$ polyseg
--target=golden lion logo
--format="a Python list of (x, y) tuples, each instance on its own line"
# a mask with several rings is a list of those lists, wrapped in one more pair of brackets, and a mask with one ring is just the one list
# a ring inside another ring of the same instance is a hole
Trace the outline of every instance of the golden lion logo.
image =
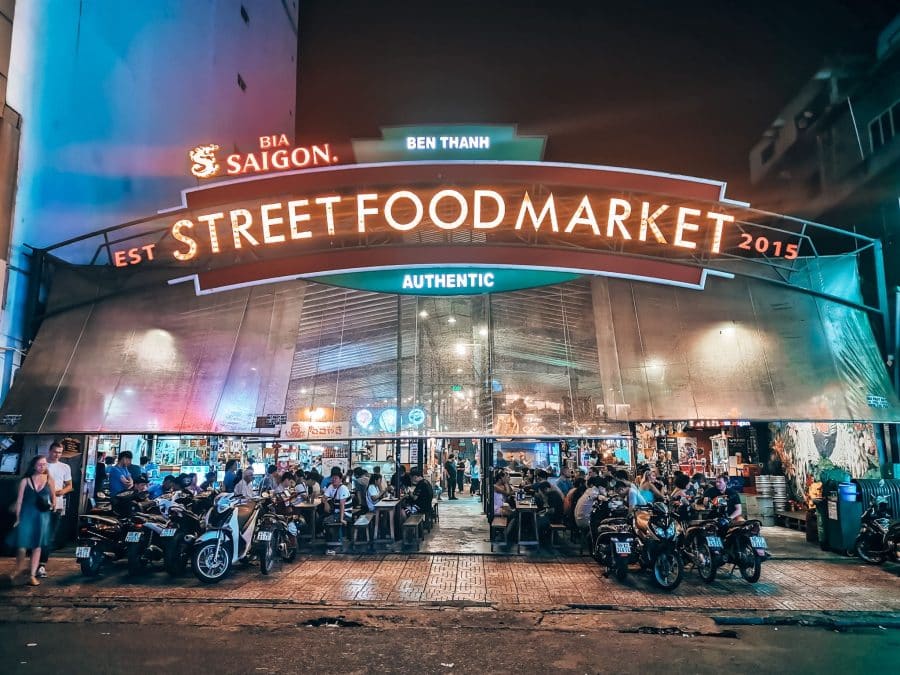
[(199, 145), (188, 152), (190, 161), (192, 162), (191, 173), (198, 178), (208, 178), (219, 174), (220, 167), (215, 154), (221, 147), (215, 144)]

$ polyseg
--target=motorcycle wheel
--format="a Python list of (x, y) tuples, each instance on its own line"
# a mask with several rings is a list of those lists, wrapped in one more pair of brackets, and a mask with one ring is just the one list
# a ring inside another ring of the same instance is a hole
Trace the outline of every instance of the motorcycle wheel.
[(264, 575), (270, 574), (274, 566), (277, 551), (279, 546), (280, 538), (280, 533), (277, 531), (272, 531), (270, 540), (261, 546), (259, 552), (260, 572)]
[(169, 540), (164, 552), (164, 567), (169, 576), (173, 578), (179, 577), (183, 575), (187, 565), (187, 545), (183, 534), (179, 532)]
[(743, 579), (750, 583), (755, 583), (759, 580), (761, 573), (761, 563), (760, 559), (757, 555), (755, 549), (751, 546), (749, 541), (744, 541), (738, 552), (738, 568)]
[(197, 548), (191, 558), (192, 571), (199, 580), (204, 583), (216, 583), (225, 577), (231, 566), (231, 554), (224, 541), (218, 548), (218, 555), (216, 554), (217, 542), (209, 540)]
[(128, 574), (131, 576), (139, 576), (145, 573), (148, 568), (148, 564), (143, 555), (144, 549), (142, 541), (129, 544), (127, 551), (127, 558)]
[(298, 550), (297, 545), (297, 538), (289, 535), (284, 537), (283, 537), (280, 543), (280, 551), (282, 562), (290, 563), (294, 561), (297, 555)]
[(605, 559), (605, 555), (604, 548), (598, 540), (595, 540), (593, 544), (591, 553), (595, 561), (599, 564), (604, 564)]
[(673, 590), (681, 583), (683, 572), (683, 564), (679, 555), (673, 551), (662, 552), (653, 562), (652, 571), (654, 580), (661, 589), (669, 591)]
[(866, 562), (870, 564), (880, 565), (884, 562), (885, 558), (883, 554), (873, 554), (869, 549), (867, 542), (867, 537), (864, 535), (859, 535), (854, 544), (854, 551), (857, 556)]
[(708, 545), (695, 542), (693, 554), (697, 571), (701, 579), (706, 583), (711, 583), (716, 579), (717, 569), (713, 554)]
[(104, 560), (104, 556), (101, 550), (95, 547), (91, 549), (89, 557), (80, 560), (80, 566), (82, 574), (87, 577), (94, 577), (98, 575), (101, 569)]
[(628, 566), (626, 560), (620, 559), (615, 565), (615, 574), (616, 578), (619, 582), (623, 582), (626, 580), (628, 573)]

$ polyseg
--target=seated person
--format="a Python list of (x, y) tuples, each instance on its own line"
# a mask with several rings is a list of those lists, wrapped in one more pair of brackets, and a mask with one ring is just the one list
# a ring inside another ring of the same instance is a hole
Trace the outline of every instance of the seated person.
[(210, 471), (206, 473), (204, 482), (200, 486), (200, 491), (204, 491), (214, 489), (217, 477), (217, 471)]
[(241, 479), (235, 483), (232, 493), (235, 497), (239, 497), (245, 499), (253, 499), (255, 495), (253, 487), (254, 472), (251, 466), (243, 470)]
[(378, 473), (373, 473), (370, 478), (368, 486), (365, 493), (367, 511), (374, 512), (376, 504), (387, 494), (384, 484), (384, 480), (382, 474)]
[(693, 517), (692, 499), (686, 490), (690, 484), (690, 480), (688, 476), (681, 472), (676, 472), (674, 479), (674, 487), (670, 497), (670, 503), (672, 508), (677, 515), (684, 520), (689, 520)]
[[(334, 466), (331, 471), (330, 483), (324, 492), (325, 500), (323, 505), (326, 516), (322, 521), (323, 530), (325, 525), (331, 522), (339, 522), (342, 526), (348, 524), (351, 516), (349, 503), (350, 497), (350, 491), (343, 481), (343, 475), (340, 467)], [(341, 539), (343, 536), (343, 529), (341, 529)]]
[(588, 480), (588, 487), (577, 501), (573, 513), (575, 524), (578, 529), (585, 530), (589, 528), (590, 522), (590, 515), (593, 509), (594, 503), (599, 496), (606, 494), (606, 490), (603, 486), (603, 482), (599, 475), (595, 475)]
[(710, 487), (703, 493), (704, 501), (708, 508), (718, 509), (718, 513), (727, 517), (733, 522), (743, 521), (742, 508), (739, 494), (733, 489), (728, 487), (728, 475), (722, 474), (717, 477), (714, 485)]
[(551, 528), (551, 524), (559, 524), (563, 523), (564, 515), (564, 503), (558, 491), (547, 481), (545, 480), (538, 483), (535, 487), (542, 499), (544, 507), (540, 509), (537, 515), (537, 519), (539, 539), (546, 543), (550, 541)]
[(177, 481), (175, 477), (171, 475), (166, 475), (163, 479), (161, 484), (151, 485), (148, 490), (148, 495), (150, 499), (155, 499), (165, 494), (173, 492), (181, 486), (177, 486)]
[(410, 480), (413, 486), (413, 493), (409, 500), (409, 506), (404, 510), (407, 516), (417, 513), (428, 515), (431, 513), (433, 496), (433, 489), (430, 483), (424, 479), (421, 468), (415, 467), (409, 472)]
[(509, 477), (505, 469), (498, 469), (495, 474), (493, 490), (493, 509), (490, 521), (497, 517), (507, 517), (507, 526), (505, 532), (505, 543), (508, 545), (512, 543), (516, 529), (518, 514), (515, 509), (514, 502), (514, 491), (512, 487), (509, 483)]

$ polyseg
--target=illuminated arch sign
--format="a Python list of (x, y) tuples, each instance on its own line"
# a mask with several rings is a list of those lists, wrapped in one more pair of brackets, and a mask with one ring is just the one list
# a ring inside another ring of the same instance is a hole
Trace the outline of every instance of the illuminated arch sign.
[(444, 295), (498, 292), (566, 281), (581, 275), (600, 275), (651, 281), (702, 290), (710, 273), (729, 278), (730, 273), (712, 271), (708, 263), (720, 256), (780, 258), (789, 261), (799, 256), (803, 235), (762, 236), (735, 224), (747, 205), (725, 199), (722, 182), (620, 168), (531, 162), (429, 162), (425, 161), (324, 167), (221, 182), (183, 192), (183, 206), (161, 213), (167, 235), (153, 244), (110, 251), (115, 265), (150, 264), (184, 267), (174, 281), (193, 280), (200, 294), (252, 284), (304, 278), (336, 285), (381, 292)]

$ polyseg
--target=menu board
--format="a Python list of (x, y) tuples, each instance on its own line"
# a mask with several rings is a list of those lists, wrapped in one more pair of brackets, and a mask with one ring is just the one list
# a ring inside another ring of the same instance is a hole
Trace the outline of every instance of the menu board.
[(677, 440), (675, 437), (668, 436), (657, 438), (657, 452), (661, 459), (664, 457), (666, 452), (671, 452), (672, 461), (676, 463), (679, 461), (679, 448)]

